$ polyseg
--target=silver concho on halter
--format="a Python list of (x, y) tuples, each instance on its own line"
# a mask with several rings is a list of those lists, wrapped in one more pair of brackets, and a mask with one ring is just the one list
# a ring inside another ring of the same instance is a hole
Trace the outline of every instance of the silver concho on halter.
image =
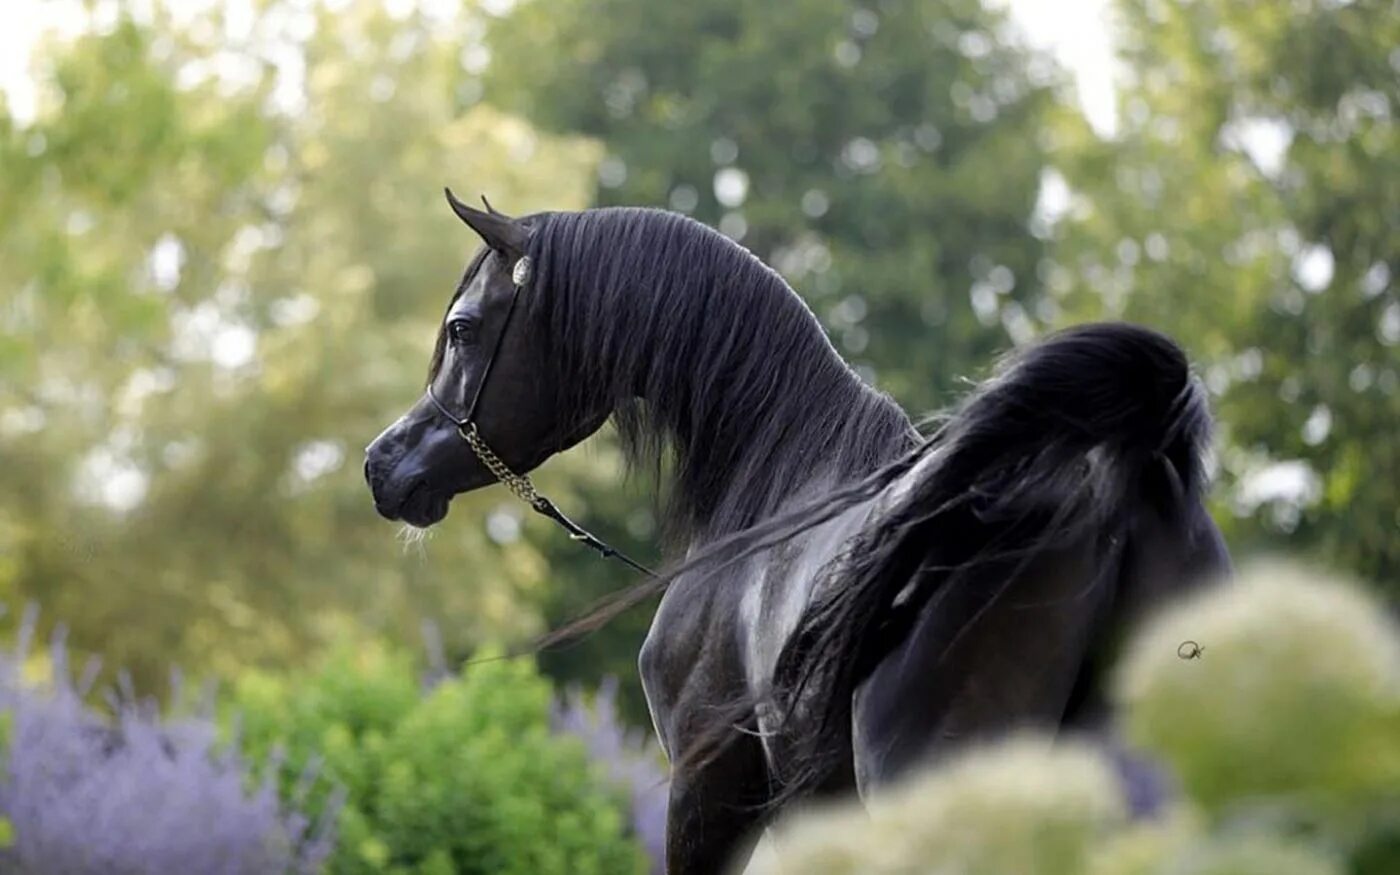
[(529, 256), (523, 256), (518, 259), (514, 266), (511, 274), (513, 283), (518, 287), (523, 287), (527, 285), (532, 277), (532, 264)]

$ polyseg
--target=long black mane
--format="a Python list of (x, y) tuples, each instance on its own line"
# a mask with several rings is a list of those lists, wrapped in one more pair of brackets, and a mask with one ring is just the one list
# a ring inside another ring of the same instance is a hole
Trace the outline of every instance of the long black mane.
[(702, 224), (681, 215), (652, 209), (609, 208), (577, 212), (542, 213), (528, 218), (535, 275), (527, 299), (532, 329), (542, 331), (552, 372), (540, 376), (556, 393), (555, 404), (563, 421), (575, 421), (604, 406), (611, 410), (630, 464), (658, 469), (669, 456), (671, 479), (665, 509), (666, 533), (683, 541), (715, 538), (747, 528), (768, 516), (816, 476), (826, 475), (833, 483), (863, 475), (913, 447), (919, 439), (907, 416), (891, 399), (867, 386), (835, 351), (811, 311), (781, 277), (744, 248)]

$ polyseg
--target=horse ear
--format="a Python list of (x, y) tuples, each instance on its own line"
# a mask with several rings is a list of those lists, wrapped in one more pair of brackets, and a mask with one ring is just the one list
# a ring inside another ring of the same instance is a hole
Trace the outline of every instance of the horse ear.
[(488, 199), (484, 192), (480, 196), (480, 197), (488, 213), (494, 216), (505, 218), (509, 218), (507, 215), (495, 209)]
[(449, 188), (444, 188), (445, 195), (455, 214), (478, 234), (489, 247), (514, 255), (523, 255), (527, 251), (530, 234), (529, 229), (520, 222), (496, 211), (484, 212), (474, 208), (458, 200)]

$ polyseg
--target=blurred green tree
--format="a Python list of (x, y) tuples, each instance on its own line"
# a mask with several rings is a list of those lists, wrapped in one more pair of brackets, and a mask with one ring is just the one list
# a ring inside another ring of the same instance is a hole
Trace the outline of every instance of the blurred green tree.
[(1116, 5), (1124, 75), (1117, 136), (1100, 139), (1076, 117), (1064, 118), (1053, 131), (1051, 159), (1067, 183), (1054, 224), (1053, 266), (1046, 266), (1048, 295), (1061, 307), (1061, 322), (1117, 315), (1158, 326), (1179, 338), (1202, 363), (1224, 427), (1221, 458), (1226, 484), (1218, 518), (1239, 517), (1228, 531), (1237, 550), (1263, 546), (1307, 549), (1376, 581), (1400, 581), (1400, 302), (1395, 279), (1400, 275), (1400, 52), (1400, 21), (1391, 4), (1378, 2), (1265, 4), (1210, 0), (1192, 3), (1122, 0)]
[(559, 0), (521, 3), (488, 29), (487, 97), (549, 129), (597, 137), (609, 151), (597, 172), (597, 203), (669, 206), (722, 229), (786, 275), (822, 317), (842, 352), (877, 375), (879, 384), (914, 411), (947, 404), (949, 389), (1008, 345), (1007, 335), (1030, 325), (1025, 308), (1034, 297), (1041, 244), (1027, 229), (1043, 165), (1039, 134), (1053, 102), (1054, 65), (1020, 45), (1004, 10), (986, 8), (976, 0), (928, 0), (906, 3), (805, 0), (777, 5), (728, 0), (664, 5), (642, 0)]
[(581, 139), (552, 138), (476, 102), (462, 68), (478, 15), (389, 14), (375, 2), (357, 2), (336, 10), (269, 1), (242, 23), (217, 11), (189, 16), (161, 3), (148, 18), (127, 13), (41, 51), (42, 110), (26, 125), (0, 113), (0, 447), (0, 598), (37, 600), (70, 623), (74, 646), (132, 670), (146, 687), (173, 664), (227, 675), (250, 663), (279, 664), (299, 658), (346, 625), (415, 641), (422, 619), (441, 620), (449, 649), (539, 631), (529, 592), (549, 584), (542, 555), (513, 529), (490, 536), (485, 522), (503, 497), (490, 491), (465, 499), (457, 515), (471, 520), (422, 550), (399, 549), (391, 526), (375, 517), (360, 475), (359, 450), (420, 391), (436, 323), (475, 242), (440, 202), (443, 183), (487, 189), (516, 209), (583, 206), (598, 150)]

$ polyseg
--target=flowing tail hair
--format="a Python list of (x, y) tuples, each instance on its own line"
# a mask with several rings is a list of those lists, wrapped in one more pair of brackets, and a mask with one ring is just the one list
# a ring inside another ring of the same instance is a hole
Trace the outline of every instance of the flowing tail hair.
[(941, 593), (991, 568), (1006, 569), (1001, 587), (986, 588), (984, 605), (990, 605), (1024, 565), (1053, 547), (1120, 526), (1142, 501), (1177, 507), (1198, 495), (1204, 479), (1201, 459), (1212, 428), (1205, 394), (1178, 345), (1155, 331), (1123, 323), (1096, 323), (1063, 330), (1012, 354), (911, 453), (814, 502), (719, 541), (667, 573), (611, 596), (580, 619), (535, 643), (544, 648), (595, 629), (627, 609), (661, 592), (680, 575), (715, 571), (796, 536), (882, 494), (907, 474), (902, 493), (830, 568), (778, 658), (771, 687), (764, 699), (719, 709), (713, 726), (680, 754), (673, 768), (699, 768), (739, 735), (735, 724), (762, 707), (779, 714), (786, 761), (803, 764), (793, 775), (781, 775), (773, 805), (816, 791), (848, 755), (853, 697), (858, 686), (890, 650), (904, 640), (920, 610)]
[(781, 776), (775, 804), (816, 791), (849, 753), (853, 699), (858, 686), (893, 648), (906, 639), (923, 608), (954, 586), (970, 587), (974, 604), (964, 630), (1010, 586), (1027, 565), (1050, 550), (1123, 532), (1144, 502), (1175, 509), (1198, 496), (1204, 479), (1202, 458), (1212, 428), (1205, 394), (1178, 345), (1155, 331), (1120, 323), (1082, 325), (1053, 335), (1004, 359), (994, 377), (976, 389), (916, 453), (907, 491), (859, 537), (817, 591), (777, 659), (769, 703), (780, 711), (786, 761), (800, 764), (793, 774)]

